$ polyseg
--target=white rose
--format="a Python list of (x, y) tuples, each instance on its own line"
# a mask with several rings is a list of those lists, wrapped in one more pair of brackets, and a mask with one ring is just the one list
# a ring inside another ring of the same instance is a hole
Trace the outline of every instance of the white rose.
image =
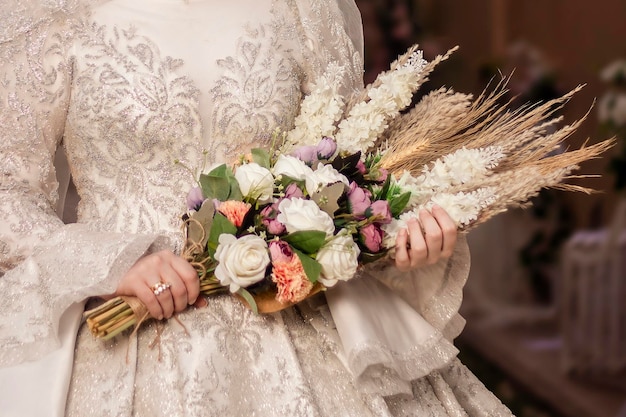
[(281, 154), (278, 158), (272, 169), (274, 176), (285, 175), (299, 181), (305, 180), (308, 176), (312, 174), (312, 169), (299, 159), (295, 157)]
[(239, 185), (241, 192), (245, 197), (258, 200), (262, 203), (268, 202), (272, 199), (274, 187), (274, 178), (269, 170), (253, 162), (239, 166), (235, 171), (234, 175)]
[(325, 232), (328, 237), (334, 235), (335, 226), (331, 217), (326, 212), (322, 211), (314, 201), (298, 198), (285, 199), (280, 202), (278, 206), (279, 212), (277, 216), (277, 220), (284, 224), (288, 233), (292, 233), (298, 231), (315, 230)]
[(320, 263), (322, 268), (319, 280), (325, 287), (333, 287), (339, 280), (346, 281), (352, 278), (356, 272), (358, 265), (358, 258), (360, 251), (358, 246), (349, 234), (341, 233), (325, 244), (319, 251), (316, 256), (316, 260)]
[(219, 243), (215, 255), (215, 259), (219, 262), (215, 271), (215, 275), (223, 285), (230, 285), (230, 292), (236, 292), (242, 287), (247, 287), (264, 279), (267, 266), (269, 265), (270, 261), (267, 244), (265, 240), (255, 235), (247, 235), (238, 239), (234, 236), (229, 234), (223, 234), (219, 236)]
[(312, 195), (322, 189), (326, 186), (334, 183), (341, 182), (347, 187), (350, 185), (348, 179), (329, 164), (325, 165), (323, 163), (319, 163), (317, 169), (305, 178), (305, 184), (308, 194)]

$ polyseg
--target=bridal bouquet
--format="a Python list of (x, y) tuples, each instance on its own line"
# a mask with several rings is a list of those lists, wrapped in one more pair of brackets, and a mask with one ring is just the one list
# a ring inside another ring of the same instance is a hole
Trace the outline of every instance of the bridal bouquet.
[[(452, 51), (427, 63), (416, 48), (411, 49), (361, 92), (348, 98), (338, 92), (343, 69), (333, 64), (303, 100), (293, 131), (274, 133), (270, 150), (253, 149), (233, 166), (221, 165), (202, 175), (187, 197), (189, 212), (184, 215), (187, 240), (182, 255), (199, 271), (202, 295), (233, 293), (257, 313), (274, 312), (299, 302), (317, 292), (354, 277), (359, 267), (392, 253), (398, 231), (422, 210), (437, 204), (446, 210), (461, 230), (467, 230), (510, 207), (523, 205), (543, 187), (585, 191), (579, 187), (562, 183), (581, 161), (595, 157), (612, 145), (612, 140), (564, 153), (555, 153), (561, 143), (576, 130), (582, 120), (555, 130), (560, 118), (551, 117), (578, 89), (558, 99), (512, 111), (497, 103), (505, 93), (505, 82), (476, 98), (447, 89), (434, 90), (409, 110), (414, 95), (437, 64), (447, 59)], [(148, 313), (133, 301), (119, 297), (85, 313), (92, 332), (105, 340), (144, 320)]]

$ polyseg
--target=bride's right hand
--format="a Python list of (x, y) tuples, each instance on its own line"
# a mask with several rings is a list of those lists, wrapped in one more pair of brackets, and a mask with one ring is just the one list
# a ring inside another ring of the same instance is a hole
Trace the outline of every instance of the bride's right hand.
[[(147, 308), (151, 316), (158, 319), (169, 318), (176, 312), (180, 312), (190, 305), (195, 303), (199, 295), (199, 281), (197, 272), (188, 262), (170, 251), (165, 250), (148, 255), (138, 260), (121, 279), (114, 295), (119, 296), (134, 296), (140, 299)], [(158, 294), (154, 291), (155, 285), (160, 283), (169, 284), (169, 287)]]

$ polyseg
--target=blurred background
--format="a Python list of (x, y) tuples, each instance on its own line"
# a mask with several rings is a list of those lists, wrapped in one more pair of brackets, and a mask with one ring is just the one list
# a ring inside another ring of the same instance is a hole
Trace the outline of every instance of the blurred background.
[(566, 145), (572, 149), (616, 135), (618, 144), (603, 158), (586, 162), (578, 173), (589, 176), (572, 182), (598, 191), (590, 195), (547, 190), (534, 199), (532, 207), (503, 213), (468, 234), (472, 254), (472, 267), (461, 311), (468, 323), (457, 343), (463, 360), (519, 417), (626, 417), (626, 0), (554, 0), (540, 1), (486, 0), (357, 0), (364, 21), (366, 82), (370, 82), (412, 44), (419, 43), (427, 60), (459, 44), (460, 48), (449, 61), (441, 63), (421, 93), (444, 85), (457, 91), (479, 94), (492, 79), (512, 75), (508, 85), (513, 108), (528, 102), (544, 101), (566, 93), (580, 84), (587, 84), (559, 113), (567, 124), (589, 113), (585, 123)]

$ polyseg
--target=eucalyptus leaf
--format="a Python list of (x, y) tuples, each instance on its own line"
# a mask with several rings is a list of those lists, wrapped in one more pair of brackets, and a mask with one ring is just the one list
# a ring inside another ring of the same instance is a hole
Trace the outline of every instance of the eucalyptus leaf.
[(259, 148), (253, 148), (251, 151), (252, 158), (254, 162), (263, 167), (267, 169), (270, 169), (270, 154), (265, 149)]
[(227, 178), (229, 186), (229, 193), (227, 199), (230, 200), (242, 201), (243, 199), (243, 195), (240, 189), (239, 183), (238, 182), (232, 173)]
[(211, 257), (213, 257), (219, 243), (219, 236), (222, 234), (228, 234), (235, 235), (238, 229), (221, 213), (217, 212), (214, 217), (212, 226), (210, 230), (208, 243), (207, 248)]
[(281, 238), (296, 249), (308, 254), (312, 254), (317, 252), (322, 247), (325, 242), (326, 236), (326, 232), (312, 230), (308, 231), (298, 231), (287, 235)]
[(204, 196), (209, 199), (217, 199), (221, 201), (226, 201), (230, 194), (230, 186), (227, 174), (227, 166), (223, 164), (214, 169), (208, 174), (201, 174), (199, 180)]
[(321, 210), (333, 217), (333, 215), (339, 208), (338, 202), (345, 190), (345, 185), (340, 182), (325, 187), (320, 191), (315, 193), (311, 196), (313, 201), (315, 201)]
[(298, 256), (301, 262), (306, 275), (310, 282), (315, 283), (317, 282), (321, 273), (322, 268), (320, 263), (314, 259), (307, 255), (293, 248), (294, 253)]

